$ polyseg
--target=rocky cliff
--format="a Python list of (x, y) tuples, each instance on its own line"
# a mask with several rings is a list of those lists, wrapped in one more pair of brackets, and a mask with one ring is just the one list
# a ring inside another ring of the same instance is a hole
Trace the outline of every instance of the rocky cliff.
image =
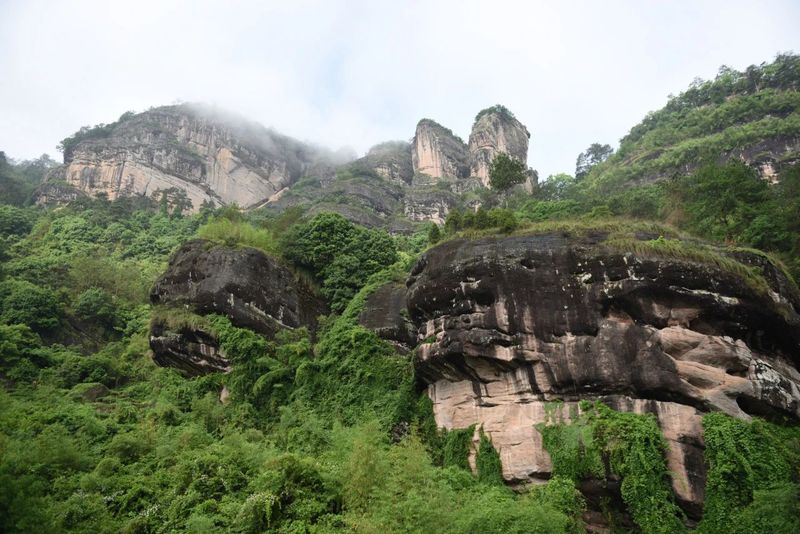
[(449, 429), (481, 426), (500, 453), (505, 480), (515, 483), (548, 479), (552, 465), (535, 425), (548, 422), (548, 403), (560, 400), (564, 417), (577, 413), (579, 400), (600, 400), (619, 410), (655, 414), (669, 446), (668, 461), (676, 497), (689, 516), (695, 518), (701, 513), (705, 480), (701, 415), (713, 409), (744, 419), (754, 415), (800, 419), (800, 294), (778, 269), (755, 254), (739, 253), (737, 259), (760, 269), (759, 283), (710, 263), (625, 252), (607, 245), (604, 233), (586, 237), (569, 237), (559, 234), (449, 241), (424, 253), (408, 279), (408, 306), (410, 317), (419, 330), (418, 375), (426, 383), (438, 425)]
[(176, 189), (185, 191), (195, 210), (205, 201), (217, 205), (235, 203), (243, 207), (254, 206), (270, 198), (316, 167), (324, 164), (325, 158), (319, 150), (240, 118), (206, 107), (191, 105), (157, 107), (140, 114), (126, 114), (117, 123), (83, 130), (67, 140), (64, 149), (64, 165), (53, 171), (48, 180), (64, 182), (89, 195), (104, 193), (111, 199), (125, 195), (150, 195), (159, 190)]
[(479, 179), (485, 186), (489, 187), (489, 170), (494, 157), (499, 153), (504, 153), (526, 164), (530, 134), (525, 126), (515, 118), (511, 112), (503, 106), (498, 105), (481, 111), (476, 117), (469, 139), (470, 175)]
[[(270, 338), (281, 328), (307, 327), (313, 332), (316, 326), (317, 317), (327, 312), (324, 303), (280, 262), (253, 248), (235, 248), (217, 245), (205, 240), (193, 240), (182, 246), (173, 256), (166, 271), (156, 282), (149, 297), (153, 304), (188, 310), (199, 315), (215, 313), (227, 316), (235, 326), (249, 328)], [(154, 321), (151, 330), (150, 344), (158, 364), (177, 368), (190, 375), (229, 370), (229, 362), (220, 351), (213, 333), (191, 325), (183, 325), (179, 328), (170, 328), (166, 321)]]
[(469, 156), (466, 145), (450, 130), (430, 119), (421, 119), (417, 125), (414, 137), (412, 141), (412, 160), (414, 173), (421, 173), (433, 177), (466, 178), (469, 174)]

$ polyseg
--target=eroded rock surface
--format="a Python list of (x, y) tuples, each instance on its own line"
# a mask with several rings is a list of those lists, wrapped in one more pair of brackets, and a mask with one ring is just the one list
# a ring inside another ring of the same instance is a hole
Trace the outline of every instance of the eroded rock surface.
[(412, 159), (414, 173), (421, 173), (433, 177), (463, 178), (469, 176), (469, 156), (466, 144), (448, 129), (430, 119), (422, 119), (417, 125), (415, 135), (412, 142)]
[(380, 337), (392, 343), (399, 352), (406, 353), (415, 347), (417, 340), (417, 330), (408, 318), (407, 307), (407, 291), (404, 285), (390, 281), (376, 290), (368, 296), (358, 319), (361, 325), (373, 331)]
[[(428, 386), (438, 424), (449, 429), (482, 425), (501, 454), (505, 479), (511, 482), (543, 480), (551, 475), (551, 462), (534, 425), (548, 422), (546, 402), (563, 400), (565, 410), (576, 409), (579, 399), (601, 400), (618, 409), (656, 415), (670, 446), (668, 457), (675, 494), (690, 518), (700, 515), (705, 479), (701, 414), (715, 409), (747, 420), (751, 415), (800, 417), (800, 325), (798, 292), (777, 268), (761, 265), (771, 290), (755, 290), (735, 274), (710, 265), (681, 260), (638, 256), (605, 247), (603, 234), (583, 238), (548, 235), (449, 241), (424, 253), (408, 279), (408, 305), (412, 321), (419, 327), (418, 372)], [(764, 262), (753, 255), (752, 264)]]
[(504, 153), (526, 164), (530, 134), (525, 126), (511, 114), (508, 110), (501, 106), (496, 106), (480, 112), (473, 125), (469, 140), (470, 172), (471, 176), (478, 178), (485, 186), (489, 187), (489, 170), (494, 157), (499, 153)]
[(104, 135), (83, 140), (65, 150), (63, 166), (53, 171), (49, 180), (61, 180), (91, 196), (104, 193), (112, 200), (119, 196), (134, 195), (151, 196), (154, 192), (173, 188), (185, 191), (195, 210), (205, 201), (218, 205), (235, 203), (242, 207), (250, 207), (265, 201), (295, 181), (324, 160), (321, 153), (316, 149), (253, 123), (222, 113), (215, 109), (191, 105), (158, 107), (122, 120)]
[[(276, 260), (253, 248), (236, 248), (217, 245), (205, 240), (193, 240), (182, 246), (173, 256), (166, 271), (155, 284), (150, 296), (152, 304), (186, 308), (199, 315), (215, 313), (227, 316), (235, 326), (249, 328), (268, 337), (272, 336), (281, 328), (307, 327), (314, 332), (317, 318), (327, 311), (322, 301), (306, 287), (295, 279), (293, 273)], [(172, 331), (157, 322), (151, 330), (151, 344), (157, 364), (179, 367), (190, 374), (229, 370), (229, 362), (220, 351), (213, 334), (195, 329)]]

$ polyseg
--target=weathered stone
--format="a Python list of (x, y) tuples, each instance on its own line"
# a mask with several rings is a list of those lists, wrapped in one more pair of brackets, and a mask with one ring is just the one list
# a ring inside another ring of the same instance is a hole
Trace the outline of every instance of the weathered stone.
[(412, 160), (414, 173), (421, 173), (433, 177), (466, 178), (469, 173), (469, 157), (466, 144), (448, 129), (429, 119), (422, 119), (417, 125), (415, 135), (412, 141)]
[(188, 307), (198, 314), (218, 313), (228, 316), (234, 325), (249, 328), (271, 337), (279, 328), (294, 328), (305, 326), (315, 330), (317, 317), (326, 311), (324, 304), (310, 289), (296, 279), (293, 273), (277, 260), (256, 249), (247, 247), (236, 248), (216, 245), (206, 240), (193, 240), (183, 245), (173, 256), (165, 273), (156, 282), (150, 294), (151, 303)]
[(685, 260), (636, 256), (605, 247), (603, 234), (583, 238), (548, 235), (449, 241), (424, 253), (408, 279), (408, 305), (412, 321), (419, 327), (418, 374), (427, 384), (437, 423), (447, 429), (482, 425), (501, 455), (505, 479), (517, 483), (547, 479), (551, 472), (551, 462), (534, 425), (548, 422), (547, 401), (562, 400), (565, 417), (584, 399), (598, 399), (620, 410), (655, 414), (669, 445), (668, 461), (678, 502), (694, 519), (701, 513), (705, 480), (701, 415), (715, 409), (746, 420), (752, 415), (800, 417), (800, 316), (800, 295), (777, 268), (751, 253), (751, 264), (760, 265), (771, 291), (761, 292), (745, 284), (739, 276), (714, 266)]
[[(278, 261), (255, 249), (246, 247), (236, 248), (215, 245), (205, 240), (193, 240), (182, 246), (173, 256), (166, 271), (155, 284), (150, 296), (152, 304), (184, 307), (200, 315), (215, 313), (227, 316), (235, 326), (248, 328), (271, 338), (281, 328), (307, 327), (311, 332), (315, 332), (317, 317), (327, 312), (323, 302)], [(231, 369), (229, 362), (221, 351), (213, 333), (191, 328), (172, 331), (164, 324), (156, 322), (152, 325), (150, 342), (155, 361), (161, 365), (177, 367), (191, 375)]]
[(412, 148), (409, 143), (402, 141), (388, 141), (372, 147), (364, 157), (354, 163), (361, 164), (372, 170), (380, 176), (396, 183), (407, 184), (411, 182), (414, 174), (414, 170), (412, 164)]
[(417, 342), (417, 330), (408, 318), (406, 299), (406, 289), (404, 285), (398, 283), (390, 282), (380, 287), (368, 296), (358, 319), (361, 325), (373, 331), (380, 337), (390, 342), (402, 353), (406, 353), (413, 349)]
[(320, 151), (260, 126), (210, 108), (190, 105), (160, 107), (126, 118), (114, 126), (107, 136), (80, 141), (65, 152), (63, 166), (51, 172), (48, 180), (60, 179), (92, 197), (104, 192), (111, 201), (119, 196), (134, 195), (150, 196), (156, 191), (174, 188), (185, 191), (195, 210), (205, 201), (218, 205), (235, 203), (245, 208), (260, 204), (294, 182), (324, 158)]
[(489, 187), (489, 170), (494, 157), (499, 153), (504, 153), (526, 164), (530, 134), (525, 126), (520, 122), (505, 108), (501, 106), (495, 106), (479, 113), (473, 125), (469, 139), (470, 175), (480, 179), (484, 186)]

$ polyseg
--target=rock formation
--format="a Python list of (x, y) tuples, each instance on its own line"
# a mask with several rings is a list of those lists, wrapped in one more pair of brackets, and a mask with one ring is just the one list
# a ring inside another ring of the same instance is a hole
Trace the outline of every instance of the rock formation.
[(212, 109), (191, 105), (158, 107), (136, 115), (126, 115), (114, 124), (80, 133), (64, 149), (64, 165), (53, 170), (48, 180), (60, 180), (92, 196), (105, 192), (111, 200), (124, 195), (150, 195), (159, 190), (177, 189), (185, 191), (195, 210), (205, 201), (218, 205), (235, 203), (243, 207), (254, 206), (268, 199), (291, 184), (321, 160), (319, 151), (292, 139), (257, 125)]
[(502, 106), (498, 105), (481, 111), (476, 117), (469, 139), (470, 175), (480, 179), (484, 186), (489, 186), (489, 169), (494, 158), (500, 151), (526, 164), (530, 134), (525, 126), (514, 117), (512, 113)]
[(580, 399), (600, 400), (619, 410), (654, 413), (669, 444), (668, 465), (672, 472), (675, 496), (691, 518), (701, 514), (705, 479), (701, 415), (715, 409), (745, 420), (752, 415), (800, 418), (800, 294), (777, 268), (756, 254), (738, 253), (737, 260), (759, 267), (769, 288), (747, 283), (739, 275), (709, 264), (625, 253), (605, 245), (603, 233), (584, 238), (546, 235), (449, 241), (424, 253), (408, 279), (410, 319), (419, 327), (418, 374), (427, 385), (438, 425), (450, 429), (481, 425), (499, 451), (506, 480), (515, 483), (548, 479), (552, 465), (535, 425), (548, 422), (547, 402), (560, 400), (567, 418)]
[(417, 332), (415, 327), (408, 318), (407, 309), (407, 291), (404, 285), (393, 282), (389, 282), (377, 289), (367, 297), (358, 319), (361, 325), (373, 331), (380, 337), (390, 342), (401, 353), (409, 353), (417, 344)]
[[(154, 285), (150, 297), (152, 304), (186, 308), (199, 315), (215, 313), (227, 316), (235, 326), (249, 328), (268, 337), (273, 336), (279, 328), (294, 328), (305, 326), (314, 332), (317, 317), (327, 311), (321, 300), (278, 261), (253, 248), (235, 248), (216, 245), (206, 240), (193, 240), (182, 246), (173, 256), (166, 271)], [(188, 374), (228, 370), (229, 364), (220, 352), (213, 333), (185, 328), (178, 332), (170, 331), (165, 324), (156, 322), (152, 327), (150, 343), (157, 363), (181, 368)]]
[(415, 135), (412, 141), (412, 160), (414, 173), (421, 173), (433, 177), (465, 178), (469, 173), (469, 158), (466, 145), (448, 129), (429, 119), (421, 119), (417, 125)]
[(374, 146), (367, 152), (366, 156), (355, 163), (372, 170), (378, 175), (393, 182), (405, 185), (411, 183), (415, 171), (412, 165), (412, 148), (409, 143), (402, 141), (389, 141)]

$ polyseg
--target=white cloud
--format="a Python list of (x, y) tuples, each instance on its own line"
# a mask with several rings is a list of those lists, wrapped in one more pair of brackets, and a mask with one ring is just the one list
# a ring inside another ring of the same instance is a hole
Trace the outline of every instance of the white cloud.
[(800, 8), (792, 1), (623, 2), (397, 1), (143, 1), (133, 2), (0, 0), (0, 148), (16, 158), (54, 152), (55, 143), (84, 124), (112, 121), (127, 109), (141, 110), (177, 100), (214, 102), (293, 136), (331, 146), (350, 145), (361, 151), (382, 140), (410, 138), (418, 118), (432, 117), (466, 138), (476, 111), (498, 102), (507, 105), (533, 132), (529, 163), (543, 174), (573, 170), (576, 154), (595, 141), (614, 143), (648, 112), (663, 105), (668, 94), (680, 92), (695, 76), (712, 77), (723, 62), (737, 68), (770, 59), (779, 51), (799, 48), (796, 29)]

